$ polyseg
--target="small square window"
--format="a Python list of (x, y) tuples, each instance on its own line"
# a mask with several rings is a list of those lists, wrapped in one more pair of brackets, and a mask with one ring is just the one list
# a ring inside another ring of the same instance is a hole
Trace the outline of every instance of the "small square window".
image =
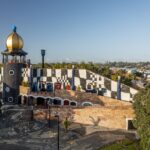
[(9, 75), (14, 75), (14, 70), (9, 70)]

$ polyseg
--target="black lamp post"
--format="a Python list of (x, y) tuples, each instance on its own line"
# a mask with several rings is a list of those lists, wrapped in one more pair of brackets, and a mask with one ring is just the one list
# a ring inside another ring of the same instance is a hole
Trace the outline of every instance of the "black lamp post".
[(57, 146), (57, 150), (59, 150), (59, 131), (60, 133), (59, 124), (59, 115), (56, 115), (54, 116), (58, 118), (57, 122), (58, 120), (57, 128), (58, 132), (57, 139), (58, 145)]
[(48, 125), (50, 129), (50, 112), (51, 114), (50, 109), (50, 104), (48, 106), (49, 112), (49, 116)]
[(117, 87), (117, 99), (121, 100), (121, 76), (118, 76)]
[(44, 68), (44, 63), (45, 51), (47, 50), (41, 49), (42, 62), (42, 68)]
[(74, 90), (75, 90), (75, 82), (74, 84), (75, 80), (75, 67), (76, 66), (72, 65), (72, 76), (71, 87), (72, 85), (71, 89)]

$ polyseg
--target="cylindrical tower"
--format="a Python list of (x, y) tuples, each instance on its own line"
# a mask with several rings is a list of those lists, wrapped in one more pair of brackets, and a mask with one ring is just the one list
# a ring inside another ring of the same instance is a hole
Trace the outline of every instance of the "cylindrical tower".
[(23, 39), (18, 35), (16, 31), (16, 27), (14, 27), (13, 31), (8, 37), (6, 41), (6, 49), (3, 53), (2, 51), (3, 59), (3, 70), (4, 68), (3, 75), (3, 92), (2, 97), (5, 104), (14, 104), (18, 103), (19, 89), (20, 84), (21, 86), (22, 78), (22, 68), (26, 66), (26, 57), (27, 53), (26, 52), (22, 50), (23, 46)]

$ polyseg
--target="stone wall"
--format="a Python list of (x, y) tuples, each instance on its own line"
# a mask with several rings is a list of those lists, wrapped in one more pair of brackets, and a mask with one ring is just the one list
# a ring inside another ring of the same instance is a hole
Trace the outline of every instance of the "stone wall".
[[(63, 120), (67, 117), (69, 117), (73, 122), (78, 123), (85, 125), (89, 125), (100, 126), (108, 128), (121, 129), (126, 129), (127, 127), (127, 125), (126, 120), (129, 118), (133, 118), (134, 116), (134, 111), (131, 104), (128, 105), (118, 104), (118, 106), (102, 106), (96, 107), (92, 106), (88, 107), (79, 107), (77, 108), (65, 107), (51, 108), (50, 110), (52, 118), (54, 118), (55, 114), (59, 114), (61, 120)], [(40, 119), (44, 120), (49, 117), (48, 114), (48, 110), (34, 110), (34, 118), (39, 120)]]
[(134, 112), (132, 108), (133, 107), (119, 106), (121, 107), (117, 106), (119, 107), (106, 107), (92, 108), (88, 107), (90, 108), (79, 109), (75, 109), (74, 122), (84, 124), (96, 125), (105, 127), (110, 128), (125, 129), (127, 128), (126, 119), (129, 118), (133, 118), (134, 116)]
[[(58, 90), (55, 94), (56, 97), (60, 97), (63, 99), (75, 100), (79, 104), (78, 107), (64, 106), (51, 107), (50, 112), (54, 119), (54, 115), (58, 113), (60, 115), (60, 119), (63, 120), (67, 117), (68, 117), (74, 122), (84, 124), (96, 125), (105, 127), (109, 128), (126, 129), (127, 126), (126, 121), (129, 118), (134, 118), (134, 111), (132, 105), (132, 103), (114, 99), (108, 97), (102, 96), (97, 96), (96, 94), (81, 92), (74, 91)], [(35, 109), (34, 112), (34, 118), (40, 120), (45, 120), (49, 118), (48, 114), (48, 110), (44, 109), (46, 110)], [(93, 103), (94, 104), (98, 104), (100, 105), (95, 105), (88, 107), (81, 107), (80, 103), (84, 102), (85, 101), (89, 101)], [(27, 92), (27, 88), (22, 88), (22, 92), (26, 93)], [(44, 97), (52, 96), (45, 93), (43, 93), (42, 97), (46, 96)], [(35, 92), (35, 96), (39, 95)], [(41, 93), (38, 94), (41, 96)]]

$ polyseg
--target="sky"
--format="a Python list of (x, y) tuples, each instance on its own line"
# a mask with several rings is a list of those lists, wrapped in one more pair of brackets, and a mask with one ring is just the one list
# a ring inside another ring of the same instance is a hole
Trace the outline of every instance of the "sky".
[(45, 62), (60, 62), (64, 61), (68, 62), (77, 61), (84, 61), (86, 62), (91, 61), (95, 62), (116, 61), (150, 61), (150, 0), (0, 0), (0, 50), (2, 51), (6, 49), (5, 40), (6, 42), (7, 37), (12, 31), (14, 25), (17, 25), (17, 31), (24, 40), (24, 45), (23, 49), (28, 52), (28, 58), (30, 58), (32, 63), (36, 63), (41, 62), (41, 57), (40, 50), (45, 49), (46, 51)]

